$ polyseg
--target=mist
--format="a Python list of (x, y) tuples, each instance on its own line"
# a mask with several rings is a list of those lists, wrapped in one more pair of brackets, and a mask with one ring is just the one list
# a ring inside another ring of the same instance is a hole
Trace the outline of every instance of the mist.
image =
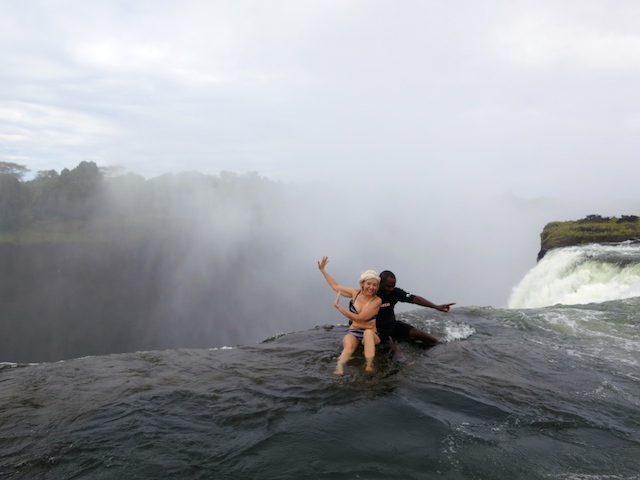
[[(89, 355), (172, 348), (217, 348), (262, 341), (272, 336), (346, 321), (333, 307), (334, 294), (316, 267), (321, 256), (329, 256), (328, 272), (344, 286), (356, 286), (360, 273), (367, 269), (394, 271), (400, 287), (437, 303), (456, 302), (456, 308), (468, 306), (506, 307), (512, 290), (535, 265), (543, 227), (550, 221), (577, 219), (590, 214), (613, 215), (634, 214), (640, 210), (639, 201), (590, 198), (523, 198), (514, 194), (468, 193), (458, 189), (390, 187), (383, 182), (344, 187), (318, 182), (304, 184), (273, 181), (256, 173), (207, 175), (189, 172), (148, 178), (129, 172), (104, 179), (85, 229), (97, 241), (24, 248), (24, 254), (8, 253), (4, 259), (21, 258), (10, 270), (18, 273), (0, 283), (6, 298), (13, 297), (13, 303), (5, 303), (4, 326), (21, 325), (2, 345), (3, 361), (43, 361)], [(398, 305), (399, 313), (415, 307)], [(445, 314), (433, 311), (435, 319)]]
[[(618, 215), (637, 212), (640, 202), (596, 199), (525, 199), (512, 194), (494, 195), (469, 194), (451, 189), (447, 194), (437, 189), (419, 191), (374, 184), (344, 188), (318, 182), (305, 185), (272, 181), (253, 173), (230, 177), (229, 188), (210, 189), (204, 180), (190, 184), (189, 194), (170, 197), (169, 211), (187, 213), (169, 216), (162, 230), (181, 232), (176, 238), (166, 238), (162, 248), (169, 252), (182, 251), (180, 259), (164, 274), (169, 290), (157, 310), (174, 312), (185, 321), (181, 326), (172, 325), (168, 330), (189, 338), (189, 326), (207, 331), (214, 329), (224, 345), (261, 340), (271, 335), (311, 328), (318, 325), (339, 323), (345, 321), (332, 306), (333, 293), (317, 269), (317, 261), (326, 254), (330, 259), (328, 270), (342, 285), (355, 286), (360, 273), (367, 269), (394, 271), (402, 288), (438, 303), (456, 302), (459, 307), (472, 305), (506, 307), (511, 291), (535, 264), (540, 245), (540, 233), (547, 222), (580, 218), (588, 214)], [(109, 196), (127, 204), (136, 203), (114, 188)], [(198, 295), (204, 295), (208, 300), (198, 309)]]
[[(11, 250), (21, 258), (1, 260), (19, 276), (0, 278), (6, 303), (2, 320), (22, 336), (0, 339), (0, 353), (22, 354), (28, 360), (157, 348), (208, 348), (260, 341), (272, 335), (345, 321), (332, 306), (332, 294), (315, 265), (324, 254), (330, 257), (329, 272), (344, 285), (354, 285), (363, 269), (394, 270), (401, 288), (437, 303), (505, 307), (513, 289), (535, 264), (544, 224), (594, 214), (609, 216), (640, 213), (637, 153), (640, 147), (638, 5), (631, 1), (503, 2), (280, 1), (276, 2), (148, 2), (134, 7), (110, 0), (76, 3), (35, 1), (0, 3), (0, 60), (5, 67), (0, 72), (0, 156), (6, 161), (28, 166), (33, 173), (60, 169), (85, 161), (130, 172), (107, 178), (93, 225), (102, 247), (57, 247), (29, 255), (28, 247)], [(29, 283), (36, 280), (39, 290), (29, 293)]]

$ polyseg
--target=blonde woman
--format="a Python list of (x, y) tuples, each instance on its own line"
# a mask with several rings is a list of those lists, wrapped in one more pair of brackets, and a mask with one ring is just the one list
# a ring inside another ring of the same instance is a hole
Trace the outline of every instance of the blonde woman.
[[(365, 371), (369, 372), (373, 371), (373, 362), (375, 355), (375, 348), (380, 342), (376, 326), (376, 316), (380, 308), (381, 300), (376, 294), (381, 280), (375, 271), (368, 270), (362, 274), (359, 280), (360, 288), (351, 288), (342, 286), (326, 272), (325, 268), (328, 262), (328, 257), (324, 256), (317, 266), (333, 290), (338, 293), (334, 305), (340, 312), (350, 320), (350, 326), (347, 333), (342, 339), (343, 350), (339, 358), (334, 373), (341, 376), (344, 372), (344, 366), (348, 361), (359, 344), (363, 344), (366, 363)], [(350, 299), (349, 310), (342, 307), (339, 303), (341, 295)]]

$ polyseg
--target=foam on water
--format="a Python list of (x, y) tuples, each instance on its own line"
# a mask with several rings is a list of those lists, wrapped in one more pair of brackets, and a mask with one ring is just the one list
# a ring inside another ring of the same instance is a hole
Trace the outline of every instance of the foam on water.
[(429, 314), (429, 310), (421, 309), (417, 309), (413, 311), (401, 313), (397, 316), (398, 320), (405, 322), (424, 330), (447, 342), (467, 339), (476, 332), (475, 328), (467, 323), (444, 318), (441, 315), (436, 318), (426, 318), (425, 316)]
[(640, 334), (637, 312), (640, 305), (640, 298), (617, 301), (570, 306), (557, 305), (538, 309), (523, 309), (519, 311), (526, 328), (544, 333), (545, 342), (565, 351), (570, 355), (590, 358), (592, 362), (607, 362), (614, 371), (620, 368), (637, 367), (640, 363), (640, 356), (638, 349)]
[(446, 322), (448, 323), (444, 326), (445, 334), (443, 339), (446, 341), (451, 341), (462, 340), (468, 338), (475, 333), (476, 333), (476, 329), (471, 326), (467, 324), (455, 324)]
[(640, 296), (640, 244), (620, 244), (618, 245), (588, 245), (555, 249), (549, 252), (545, 256), (523, 279), (513, 290), (508, 303), (509, 308), (538, 308), (557, 304), (570, 305), (597, 303)]

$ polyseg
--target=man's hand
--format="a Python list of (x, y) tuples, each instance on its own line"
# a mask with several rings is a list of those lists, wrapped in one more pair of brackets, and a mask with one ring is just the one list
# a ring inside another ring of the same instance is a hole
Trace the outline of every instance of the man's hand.
[(451, 306), (456, 304), (455, 303), (456, 302), (452, 303), (439, 305), (436, 305), (435, 308), (436, 309), (443, 312), (449, 312)]

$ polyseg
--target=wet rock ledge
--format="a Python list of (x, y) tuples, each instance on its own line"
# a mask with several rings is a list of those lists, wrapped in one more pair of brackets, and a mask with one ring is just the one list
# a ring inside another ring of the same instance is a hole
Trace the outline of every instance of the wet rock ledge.
[(580, 220), (548, 223), (544, 228), (541, 234), (541, 248), (538, 254), (538, 261), (542, 259), (547, 252), (556, 248), (595, 243), (616, 243), (628, 241), (640, 242), (640, 217), (633, 215), (623, 215), (619, 217), (603, 217), (599, 215), (590, 215)]

